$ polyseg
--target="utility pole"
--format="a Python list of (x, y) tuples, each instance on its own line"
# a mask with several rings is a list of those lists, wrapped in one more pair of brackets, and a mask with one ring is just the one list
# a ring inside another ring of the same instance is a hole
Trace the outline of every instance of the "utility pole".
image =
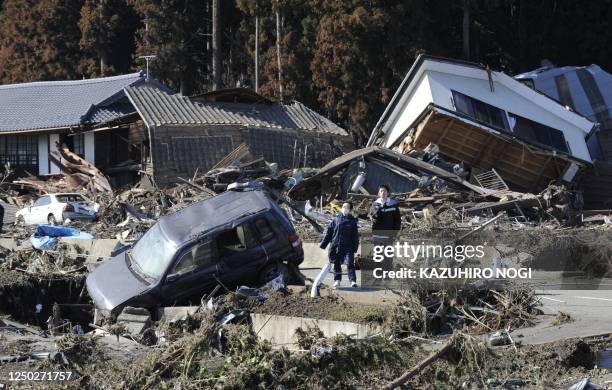
[(259, 63), (259, 17), (258, 2), (259, 1), (255, 0), (255, 92), (258, 93), (259, 77), (258, 73)]
[[(105, 51), (105, 48), (101, 48), (100, 51), (100, 75), (101, 77), (105, 76), (105, 59), (106, 55), (104, 51)], [(103, 5), (104, 0), (99, 0), (99, 14), (98, 14), (100, 26), (103, 22), (103, 11), (104, 3)]]
[(470, 30), (471, 20), (470, 10), (471, 12), (470, 6), (471, 8), (470, 0), (463, 0), (463, 21), (462, 25), (463, 35), (463, 56), (465, 60), (470, 60)]
[(212, 0), (213, 6), (212, 13), (213, 11), (212, 24), (213, 25), (212, 32), (212, 50), (213, 62), (212, 66), (213, 80), (213, 90), (217, 90), (221, 88), (221, 31), (220, 27), (221, 9), (220, 0)]
[(281, 50), (280, 46), (281, 40), (281, 29), (280, 12), (278, 9), (276, 12), (276, 32), (277, 38), (276, 42), (277, 50), (277, 59), (278, 71), (279, 93), (279, 98), (281, 105), (283, 102), (283, 89), (282, 80), (281, 57)]

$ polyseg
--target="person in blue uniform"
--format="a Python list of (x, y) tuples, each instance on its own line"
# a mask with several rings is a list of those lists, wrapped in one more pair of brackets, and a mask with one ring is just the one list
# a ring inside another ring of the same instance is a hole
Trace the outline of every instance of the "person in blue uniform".
[(329, 261), (334, 267), (334, 288), (339, 287), (342, 277), (342, 264), (346, 264), (348, 269), (348, 277), (352, 287), (357, 287), (354, 259), (354, 255), (357, 251), (359, 246), (359, 238), (357, 220), (351, 213), (353, 206), (351, 202), (345, 202), (342, 206), (342, 212), (332, 219), (327, 229), (324, 237), (320, 244), (320, 249), (325, 249), (329, 244)]

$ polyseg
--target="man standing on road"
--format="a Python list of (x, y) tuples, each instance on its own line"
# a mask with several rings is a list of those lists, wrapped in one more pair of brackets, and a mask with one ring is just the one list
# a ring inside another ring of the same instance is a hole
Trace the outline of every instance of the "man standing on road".
[(331, 222), (328, 227), (324, 237), (320, 244), (320, 248), (324, 249), (331, 243), (329, 251), (329, 262), (334, 264), (334, 288), (339, 287), (342, 277), (342, 270), (341, 265), (346, 263), (348, 270), (348, 277), (352, 287), (357, 287), (356, 276), (354, 261), (354, 254), (357, 252), (359, 244), (359, 236), (358, 232), (357, 219), (351, 215), (353, 205), (349, 201), (342, 204), (342, 213), (337, 215)]
[[(395, 199), (390, 197), (390, 190), (388, 186), (384, 184), (379, 186), (378, 197), (371, 207), (370, 214), (372, 221), (372, 242), (374, 246), (383, 245), (392, 245), (398, 234), (401, 228), (401, 218), (399, 210), (399, 204)], [(385, 258), (381, 265), (386, 270), (393, 270), (393, 258)]]

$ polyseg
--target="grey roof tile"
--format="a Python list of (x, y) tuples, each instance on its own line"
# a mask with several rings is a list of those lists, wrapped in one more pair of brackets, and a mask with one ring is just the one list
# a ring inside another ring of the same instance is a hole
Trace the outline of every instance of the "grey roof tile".
[(151, 126), (172, 125), (239, 125), (247, 127), (264, 127), (278, 129), (290, 129), (323, 132), (347, 136), (347, 132), (326, 118), (318, 114), (301, 103), (296, 102), (286, 105), (276, 103), (268, 104), (258, 104), (219, 102), (195, 102), (185, 96), (178, 94), (171, 94), (166, 91), (144, 85), (130, 86), (125, 88), (126, 94), (147, 125)]
[(87, 123), (95, 123), (104, 121), (126, 114), (127, 106), (113, 105), (114, 102), (123, 96), (124, 87), (144, 82), (144, 73), (135, 73), (111, 77), (84, 80), (64, 81), (48, 81), (6, 85), (0, 85), (0, 132), (7, 132), (76, 126)]

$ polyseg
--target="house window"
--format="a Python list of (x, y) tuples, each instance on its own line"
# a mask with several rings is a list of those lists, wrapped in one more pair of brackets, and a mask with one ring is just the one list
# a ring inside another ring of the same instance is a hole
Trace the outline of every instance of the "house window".
[(562, 131), (550, 127), (522, 117), (515, 114), (509, 113), (510, 121), (512, 124), (512, 130), (515, 135), (525, 140), (538, 143), (562, 152), (571, 153)]
[(497, 128), (505, 130), (509, 129), (505, 111), (476, 99), (463, 94), (456, 91), (452, 91), (453, 99), (456, 111), (457, 111), (486, 124), (491, 125)]
[(19, 175), (27, 172), (34, 175), (38, 175), (38, 136), (22, 135), (8, 135), (6, 136), (0, 136), (0, 165), (2, 169), (7, 162), (11, 164), (11, 169), (15, 170)]
[(84, 134), (79, 134), (72, 136), (73, 143), (72, 147), (73, 145), (72, 151), (76, 154), (83, 158), (84, 158), (85, 154), (84, 141)]

